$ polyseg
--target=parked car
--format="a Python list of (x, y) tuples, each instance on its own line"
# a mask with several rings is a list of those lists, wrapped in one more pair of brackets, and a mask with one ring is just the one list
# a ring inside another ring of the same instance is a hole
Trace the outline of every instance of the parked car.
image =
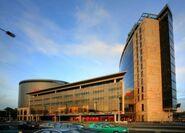
[(55, 128), (46, 128), (48, 129), (43, 129), (33, 132), (36, 133), (81, 133), (77, 131), (76, 130), (67, 128), (68, 129), (59, 128), (61, 129), (57, 128), (59, 129)]
[(75, 129), (81, 133), (103, 133), (101, 132), (93, 129), (87, 128), (84, 128), (80, 129)]
[(43, 122), (45, 123), (40, 123), (39, 127), (42, 128), (54, 128), (56, 124), (57, 123), (51, 122)]
[(19, 129), (17, 127), (5, 124), (1, 124), (0, 127), (0, 133), (19, 133), (17, 132), (21, 133), (23, 132), (19, 131)]
[(110, 123), (103, 122), (99, 123), (101, 122), (97, 123), (93, 123), (89, 125), (89, 128), (94, 129), (103, 133), (128, 133), (128, 128), (124, 127), (116, 126)]
[(84, 126), (80, 124), (72, 123), (55, 123), (54, 126), (54, 128), (66, 128), (75, 129), (79, 129), (84, 128)]
[(18, 128), (21, 129), (38, 129), (39, 128), (39, 124), (37, 122), (31, 121), (24, 121), (26, 122), (21, 122), (18, 124)]

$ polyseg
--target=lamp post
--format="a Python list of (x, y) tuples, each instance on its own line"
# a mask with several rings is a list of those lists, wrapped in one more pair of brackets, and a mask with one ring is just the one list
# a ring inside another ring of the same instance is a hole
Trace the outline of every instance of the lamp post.
[(13, 33), (9, 31), (3, 30), (5, 29), (0, 28), (0, 30), (4, 32), (8, 35), (14, 38), (16, 35)]

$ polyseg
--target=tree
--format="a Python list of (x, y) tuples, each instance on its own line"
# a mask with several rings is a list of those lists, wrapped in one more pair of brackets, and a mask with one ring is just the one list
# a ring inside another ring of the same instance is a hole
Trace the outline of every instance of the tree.
[(13, 109), (9, 107), (7, 107), (4, 109), (6, 113), (5, 112), (6, 116), (4, 117), (8, 117), (9, 121), (10, 120), (14, 119), (13, 120), (17, 119), (17, 108)]

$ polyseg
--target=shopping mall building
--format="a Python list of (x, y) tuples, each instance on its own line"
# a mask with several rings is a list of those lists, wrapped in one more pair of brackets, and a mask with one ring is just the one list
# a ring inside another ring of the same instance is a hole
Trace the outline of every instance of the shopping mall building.
[(129, 33), (121, 57), (119, 67), (121, 72), (72, 83), (68, 83), (63, 81), (49, 80), (27, 80), (19, 82), (19, 97), (18, 120), (52, 120), (56, 121), (65, 120), (92, 121), (117, 121), (121, 120), (144, 121), (172, 121), (172, 113), (176, 108), (176, 84), (173, 33), (172, 14), (168, 6), (166, 5), (159, 14), (155, 15), (156, 14), (143, 13), (138, 21)]

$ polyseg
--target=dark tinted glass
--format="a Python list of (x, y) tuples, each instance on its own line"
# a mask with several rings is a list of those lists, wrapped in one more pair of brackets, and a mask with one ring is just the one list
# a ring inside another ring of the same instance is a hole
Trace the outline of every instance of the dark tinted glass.
[(161, 18), (159, 23), (160, 25), (160, 36), (161, 54), (161, 61), (162, 75), (163, 99), (163, 108), (175, 108), (176, 104), (176, 87), (175, 68), (175, 59), (174, 55), (173, 32), (172, 17), (169, 11), (166, 11), (162, 17)]

